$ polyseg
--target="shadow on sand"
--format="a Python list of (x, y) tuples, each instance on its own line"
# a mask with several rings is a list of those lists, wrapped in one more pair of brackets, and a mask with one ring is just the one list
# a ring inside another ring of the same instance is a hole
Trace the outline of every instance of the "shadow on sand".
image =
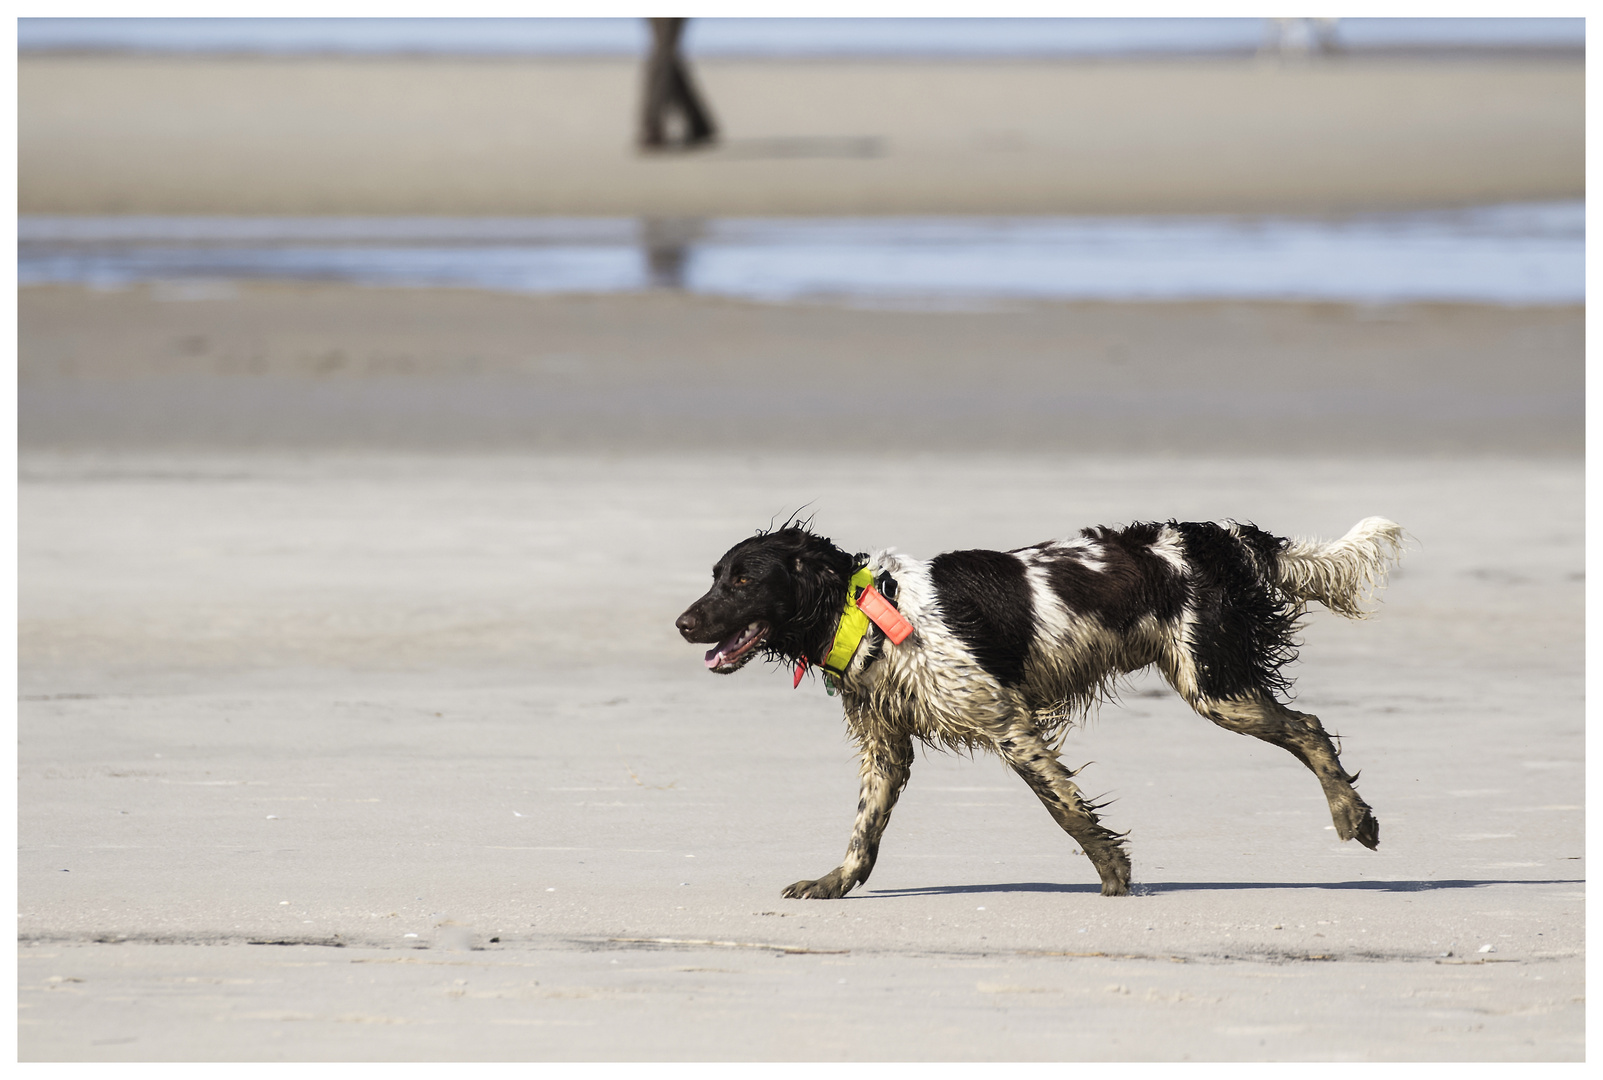
[[(1132, 895), (1211, 890), (1265, 890), (1288, 889), (1355, 890), (1387, 892), (1414, 892), (1475, 888), (1502, 885), (1585, 885), (1585, 879), (1442, 879), (1438, 880), (1256, 883), (1252, 882), (1157, 882), (1132, 884)], [(1100, 885), (1026, 882), (977, 885), (959, 885), (898, 889), (871, 889), (857, 895), (863, 898), (1032, 892), (1047, 893), (1100, 893)]]

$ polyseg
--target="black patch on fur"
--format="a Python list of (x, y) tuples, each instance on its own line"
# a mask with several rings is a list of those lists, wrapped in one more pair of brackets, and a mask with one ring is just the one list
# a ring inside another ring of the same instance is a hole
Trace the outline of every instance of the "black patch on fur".
[(1104, 527), (1082, 529), (1081, 536), (1098, 544), (1101, 550), (1093, 559), (1104, 567), (1099, 570), (1085, 565), (1077, 553), (1067, 553), (1044, 562), (1049, 584), (1069, 611), (1094, 616), (1103, 626), (1120, 635), (1127, 634), (1141, 618), (1149, 615), (1165, 623), (1179, 618), (1187, 596), (1185, 581), (1169, 562), (1151, 550), (1163, 526), (1156, 523), (1137, 523), (1121, 530)]
[(1191, 647), (1201, 692), (1209, 698), (1226, 699), (1262, 695), (1281, 700), (1289, 693), (1291, 681), (1280, 669), (1296, 658), (1296, 605), (1272, 586), (1269, 568), (1287, 542), (1250, 525), (1238, 525), (1239, 537), (1214, 522), (1169, 523), (1180, 533), (1190, 573), (1191, 604), (1195, 621)]
[(1023, 681), (1026, 663), (1035, 635), (1033, 604), (1024, 564), (1012, 554), (987, 550), (968, 550), (940, 554), (930, 563), (930, 574), (945, 623), (970, 650), (983, 668), (1005, 686), (1015, 686)]

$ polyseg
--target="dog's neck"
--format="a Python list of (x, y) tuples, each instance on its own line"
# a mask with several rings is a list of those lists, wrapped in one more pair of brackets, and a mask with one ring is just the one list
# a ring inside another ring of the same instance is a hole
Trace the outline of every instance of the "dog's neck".
[(869, 619), (854, 602), (854, 597), (859, 590), (872, 586), (873, 576), (866, 566), (855, 571), (849, 582), (844, 599), (836, 619), (835, 629), (817, 660), (817, 665), (836, 677), (842, 676), (869, 629)]
[(810, 665), (821, 666), (829, 657), (834, 647), (844, 614), (847, 610), (852, 576), (856, 569), (854, 565), (847, 568), (844, 572), (831, 575), (834, 579), (826, 589), (822, 589), (817, 605), (818, 617), (808, 620), (810, 625), (806, 639), (810, 644), (804, 654), (791, 660), (804, 660)]
[(794, 631), (772, 644), (772, 652), (788, 663), (819, 664), (829, 656), (847, 601), (852, 574), (863, 562), (863, 558), (854, 557), (825, 537), (813, 536), (804, 551), (797, 556), (801, 566), (795, 577), (795, 612), (793, 616)]

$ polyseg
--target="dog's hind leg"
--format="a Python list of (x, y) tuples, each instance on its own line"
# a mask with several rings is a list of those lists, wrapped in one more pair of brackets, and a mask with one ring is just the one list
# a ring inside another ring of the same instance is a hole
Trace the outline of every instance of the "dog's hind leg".
[(820, 879), (799, 881), (785, 888), (782, 895), (787, 898), (818, 899), (837, 899), (868, 878), (876, 861), (880, 841), (894, 805), (909, 777), (913, 754), (912, 740), (908, 735), (880, 738), (864, 738), (861, 749), (861, 791), (852, 835), (843, 864)]
[(1092, 862), (1100, 877), (1102, 896), (1128, 895), (1131, 869), (1122, 834), (1114, 833), (1101, 824), (1095, 812), (1098, 807), (1086, 801), (1073, 781), (1073, 774), (1035, 731), (1015, 726), (996, 742), (997, 751), (1014, 771), (1027, 783), (1054, 819), (1079, 845)]
[(1378, 848), (1379, 827), (1370, 807), (1352, 788), (1358, 774), (1347, 774), (1340, 764), (1336, 747), (1316, 716), (1295, 711), (1267, 697), (1253, 696), (1229, 700), (1196, 699), (1190, 702), (1198, 713), (1228, 730), (1258, 738), (1286, 749), (1306, 765), (1319, 780), (1326, 796), (1336, 830), (1342, 840), (1355, 839), (1370, 849)]

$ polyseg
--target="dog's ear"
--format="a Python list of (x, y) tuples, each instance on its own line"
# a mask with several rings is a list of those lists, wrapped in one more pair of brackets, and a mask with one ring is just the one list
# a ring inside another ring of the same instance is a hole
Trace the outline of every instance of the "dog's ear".
[[(838, 577), (836, 570), (826, 562), (819, 559), (812, 568), (813, 572), (825, 578), (834, 578)], [(807, 561), (802, 554), (794, 557), (794, 567), (798, 574), (808, 571)]]

